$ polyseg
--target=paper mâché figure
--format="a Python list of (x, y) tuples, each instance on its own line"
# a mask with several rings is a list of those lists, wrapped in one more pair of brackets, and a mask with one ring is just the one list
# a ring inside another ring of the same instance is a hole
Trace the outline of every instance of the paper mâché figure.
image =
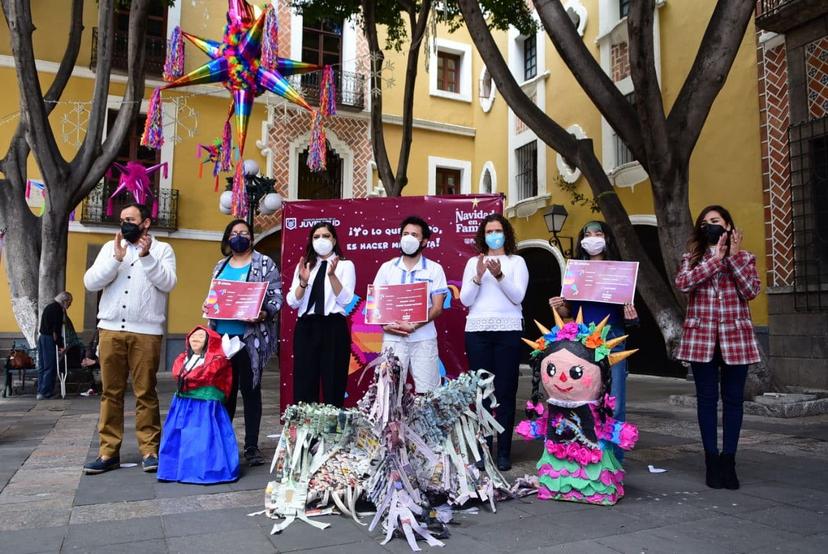
[[(605, 320), (598, 324), (584, 325), (580, 311), (575, 322), (565, 323), (555, 311), (556, 324), (551, 331), (536, 322), (543, 335), (537, 341), (523, 340), (533, 348), (533, 393), (526, 410), (532, 419), (522, 421), (516, 428), (517, 433), (527, 439), (544, 438), (543, 454), (537, 464), (540, 485), (539, 498), (562, 500), (608, 505), (615, 504), (624, 494), (623, 482), (624, 470), (614, 453), (612, 443), (626, 450), (632, 449), (639, 434), (635, 426), (612, 419), (614, 398), (609, 395), (611, 380), (610, 367), (636, 351), (610, 352), (625, 336), (605, 340), (610, 329)], [(548, 398), (542, 403), (540, 387), (541, 383)]]

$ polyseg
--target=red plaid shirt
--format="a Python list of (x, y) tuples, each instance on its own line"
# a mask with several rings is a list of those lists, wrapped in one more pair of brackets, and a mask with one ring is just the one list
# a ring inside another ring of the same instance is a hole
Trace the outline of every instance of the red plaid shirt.
[(690, 253), (684, 253), (682, 264), (674, 282), (678, 289), (690, 295), (680, 345), (676, 354), (677, 359), (694, 362), (708, 362), (713, 358), (715, 347), (718, 341), (725, 365), (738, 365), (756, 363), (760, 361), (759, 351), (755, 340), (748, 302), (757, 296), (760, 290), (760, 282), (755, 265), (755, 255), (742, 250), (721, 260), (714, 257), (709, 249), (695, 267), (690, 266)]

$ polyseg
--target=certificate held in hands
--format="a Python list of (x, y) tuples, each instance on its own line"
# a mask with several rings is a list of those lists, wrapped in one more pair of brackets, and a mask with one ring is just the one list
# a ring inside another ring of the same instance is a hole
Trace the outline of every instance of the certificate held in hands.
[(268, 282), (249, 282), (213, 279), (210, 288), (205, 304), (205, 317), (210, 319), (223, 320), (254, 320), (258, 319), (267, 289)]
[(397, 321), (415, 323), (426, 322), (428, 318), (428, 285), (424, 282), (393, 285), (368, 285), (367, 302), (367, 323), (383, 325), (393, 323)]
[(568, 260), (563, 280), (561, 296), (568, 300), (601, 302), (606, 303), (621, 304), (632, 303), (634, 298), (637, 280), (638, 262), (583, 260)]

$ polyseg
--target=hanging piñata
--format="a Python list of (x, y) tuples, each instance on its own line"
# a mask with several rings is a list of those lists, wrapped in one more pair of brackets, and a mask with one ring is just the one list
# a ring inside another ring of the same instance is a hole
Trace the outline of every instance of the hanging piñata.
[[(535, 341), (523, 340), (532, 347), (533, 386), (532, 397), (526, 406), (531, 419), (520, 422), (515, 431), (526, 439), (544, 439), (543, 454), (537, 464), (540, 486), (538, 498), (613, 505), (624, 495), (623, 481), (624, 469), (614, 454), (613, 443), (625, 450), (631, 450), (638, 438), (638, 429), (631, 424), (615, 420), (612, 416), (615, 399), (609, 395), (611, 376), (610, 367), (637, 351), (611, 352), (612, 348), (625, 340), (626, 336), (606, 340), (609, 330), (608, 317), (598, 324), (584, 325), (581, 310), (574, 322), (565, 323), (553, 307), (556, 325), (550, 330), (535, 322), (543, 335)], [(539, 391), (541, 382), (548, 398), (544, 402)]]
[[(229, 147), (221, 138), (217, 138), (210, 144), (198, 144), (196, 157), (200, 159), (198, 176), (200, 179), (203, 175), (203, 169), (206, 164), (212, 164), (212, 173), (215, 183), (215, 191), (218, 191), (219, 185), (219, 172), (228, 172), (231, 168), (231, 156), (232, 147)], [(206, 154), (206, 157), (201, 157)]]
[(129, 161), (124, 165), (114, 162), (106, 175), (111, 179), (113, 169), (117, 169), (120, 173), (119, 182), (115, 190), (107, 200), (106, 215), (111, 216), (113, 212), (113, 200), (121, 193), (125, 191), (129, 192), (138, 204), (147, 204), (151, 201), (151, 209), (152, 217), (156, 218), (158, 214), (158, 203), (152, 192), (151, 175), (159, 170), (163, 171), (164, 179), (168, 175), (166, 162), (147, 167), (136, 161)]
[(502, 430), (484, 404), (484, 399), (496, 406), (492, 374), (483, 370), (466, 373), (425, 395), (414, 394), (398, 361), (389, 349), (367, 367), (374, 374), (374, 381), (355, 409), (343, 409), (321, 404), (289, 405), (284, 415), (284, 424), (271, 469), (275, 479), (267, 486), (264, 513), (274, 519), (284, 519), (275, 524), (272, 533), (279, 533), (298, 518), (319, 529), (330, 525), (310, 520), (310, 516), (331, 514), (335, 509), (360, 523), (357, 502), (370, 501), (377, 508), (368, 530), (383, 526), (385, 545), (396, 534), (405, 537), (412, 550), (419, 551), (418, 538), (433, 546), (444, 546), (440, 539), (449, 536), (445, 524), (452, 519), (452, 509), (473, 498), (489, 503), (495, 510), (495, 496), (510, 496), (509, 486), (494, 465), (485, 439)]
[[(175, 41), (178, 34), (174, 33), (169, 48), (165, 74), (173, 80), (155, 90), (151, 98), (141, 144), (158, 149), (163, 143), (161, 92), (167, 89), (206, 83), (222, 83), (231, 94), (233, 100), (227, 122), (234, 116), (235, 120), (237, 146), (240, 158), (244, 153), (248, 123), (255, 97), (269, 91), (307, 110), (312, 116), (312, 137), (321, 144), (311, 144), (311, 150), (322, 151), (321, 156), (309, 156), (309, 169), (316, 171), (325, 168), (318, 163), (325, 158), (325, 136), (322, 128), (322, 119), (287, 80), (287, 76), (312, 72), (323, 69), (318, 65), (277, 57), (273, 60), (276, 46), (269, 43), (279, 37), (273, 28), (276, 15), (271, 4), (258, 17), (254, 16), (253, 8), (243, 0), (228, 0), (227, 22), (221, 42), (202, 38), (180, 30), (180, 36), (184, 37), (210, 57), (210, 61), (187, 74), (176, 77), (179, 68), (183, 68), (183, 50)], [(233, 214), (240, 217), (246, 215), (248, 207), (243, 187), (240, 163), (236, 169), (233, 189), (234, 197)], [(263, 46), (267, 56), (267, 65), (262, 63), (263, 40), (268, 43)], [(268, 33), (263, 33), (268, 19), (272, 24)]]

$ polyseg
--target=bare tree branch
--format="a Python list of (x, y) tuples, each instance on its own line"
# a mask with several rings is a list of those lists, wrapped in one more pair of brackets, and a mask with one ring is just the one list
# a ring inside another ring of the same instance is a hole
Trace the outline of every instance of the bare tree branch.
[(64, 170), (66, 164), (60, 153), (52, 130), (48, 120), (48, 115), (37, 71), (32, 41), (32, 35), (35, 29), (32, 21), (30, 2), (26, 0), (2, 0), (3, 11), (10, 31), (13, 54), (18, 75), (19, 100), (21, 121), (25, 122), (26, 135), (27, 141), (36, 154), (36, 159), (45, 180), (53, 178), (57, 181), (60, 172)]
[(628, 146), (635, 157), (646, 167), (646, 154), (643, 146), (642, 127), (633, 109), (587, 48), (565, 10), (560, 0), (533, 0), (539, 17), (550, 39), (563, 60), (583, 89), (610, 125)]
[(629, 39), (629, 60), (632, 80), (634, 84), (636, 106), (641, 127), (648, 130), (643, 136), (648, 163), (647, 168), (649, 172), (664, 174), (673, 165), (661, 90), (657, 78), (657, 71), (655, 63), (653, 31), (654, 0), (640, 0), (632, 3), (627, 20)]
[[(384, 138), (382, 115), (382, 87), (381, 70), (384, 60), (383, 50), (380, 46), (377, 31), (377, 23), (375, 9), (377, 4), (372, 0), (363, 0), (362, 7), (364, 22), (364, 31), (368, 40), (370, 55), (370, 76), (371, 128), (372, 147), (379, 177), (388, 196), (393, 196), (395, 180), (391, 166)], [(379, 93), (374, 95), (375, 89)]]
[(676, 100), (667, 119), (671, 142), (674, 146), (674, 153), (681, 160), (689, 160), (716, 97), (724, 85), (735, 58), (749, 22), (753, 14), (755, 4), (753, 0), (719, 0), (710, 19), (692, 67)]
[[(131, 124), (140, 110), (140, 104), (144, 94), (145, 84), (145, 70), (144, 63), (147, 17), (150, 0), (133, 0), (129, 18), (127, 81), (118, 114), (102, 146), (84, 151), (83, 147), (76, 157), (85, 177), (73, 199), (76, 203), (81, 201), (99, 181), (116, 156), (129, 130)], [(90, 117), (90, 128), (86, 137), (93, 133), (97, 135), (99, 144), (103, 129), (107, 107), (105, 95), (100, 104), (93, 104), (93, 113)], [(111, 67), (111, 44), (106, 62)], [(92, 123), (94, 117), (97, 127), (93, 130)], [(107, 67), (107, 81), (109, 71)]]
[(413, 117), (415, 93), (415, 85), (418, 72), (418, 65), (422, 42), (428, 22), (428, 19), (432, 4), (431, 0), (424, 0), (418, 12), (412, 7), (408, 13), (411, 32), (411, 42), (407, 58), (403, 105), (402, 124), (402, 137), (396, 175), (394, 181), (394, 196), (400, 195), (403, 189), (407, 184), (407, 170), (410, 156), (413, 133)]
[(56, 105), (55, 103), (61, 96), (71, 76), (76, 63), (80, 49), (83, 29), (83, 12), (84, 0), (72, 0), (72, 9), (70, 19), (70, 30), (66, 50), (54, 79), (45, 96), (47, 113), (51, 113)]

